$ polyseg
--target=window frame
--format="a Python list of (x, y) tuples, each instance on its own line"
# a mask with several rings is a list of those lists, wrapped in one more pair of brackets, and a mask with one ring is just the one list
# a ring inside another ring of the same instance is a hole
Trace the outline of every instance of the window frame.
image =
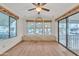
[[(12, 38), (17, 36), (17, 20), (16, 19), (10, 16), (9, 17), (9, 31), (10, 29), (9, 34), (9, 38)], [(16, 21), (16, 31), (15, 36), (10, 37), (12, 36), (11, 35), (10, 30), (11, 32), (10, 25), (11, 27), (10, 23), (11, 19), (12, 18)]]

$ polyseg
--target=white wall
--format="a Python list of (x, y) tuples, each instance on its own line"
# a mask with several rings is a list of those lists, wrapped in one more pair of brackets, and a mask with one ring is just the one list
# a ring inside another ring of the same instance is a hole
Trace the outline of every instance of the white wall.
[(58, 23), (59, 22), (55, 21), (55, 33), (56, 41), (58, 41)]
[(54, 20), (56, 19), (52, 19), (52, 32), (53, 36), (57, 39), (55, 40), (58, 41), (58, 22)]
[(0, 54), (2, 54), (6, 51), (14, 46), (22, 40), (21, 37), (22, 39), (23, 33), (23, 25), (22, 21), (24, 20), (20, 19), (18, 20), (17, 21), (17, 37), (6, 39), (2, 40), (4, 39), (0, 39)]

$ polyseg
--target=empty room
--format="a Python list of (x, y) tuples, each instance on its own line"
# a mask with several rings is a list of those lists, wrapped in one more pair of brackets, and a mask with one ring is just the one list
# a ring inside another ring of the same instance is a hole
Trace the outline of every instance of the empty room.
[(79, 3), (0, 3), (0, 56), (78, 56), (79, 54)]

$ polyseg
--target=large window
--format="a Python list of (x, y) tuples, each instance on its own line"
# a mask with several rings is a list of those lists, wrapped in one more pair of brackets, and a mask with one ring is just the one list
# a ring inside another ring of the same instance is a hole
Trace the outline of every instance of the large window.
[(13, 18), (5, 14), (1, 13), (0, 14), (0, 39), (5, 39), (16, 36), (16, 20)]
[(4, 38), (2, 39), (7, 38), (9, 37), (9, 16), (6, 15), (2, 13), (0, 13), (0, 39)]
[(43, 22), (36, 22), (36, 25), (35, 30), (36, 28), (35, 32), (36, 34), (41, 35), (43, 34)]
[(44, 25), (44, 34), (47, 35), (47, 34), (50, 35), (52, 34), (52, 27), (50, 22), (45, 22)]
[(75, 14), (65, 19), (59, 21), (59, 42), (64, 45), (64, 46), (70, 50), (75, 54), (79, 55), (79, 13), (78, 13), (76, 14)]
[(52, 33), (52, 24), (51, 26), (52, 22), (27, 22), (27, 30), (28, 34), (39, 35), (51, 35)]

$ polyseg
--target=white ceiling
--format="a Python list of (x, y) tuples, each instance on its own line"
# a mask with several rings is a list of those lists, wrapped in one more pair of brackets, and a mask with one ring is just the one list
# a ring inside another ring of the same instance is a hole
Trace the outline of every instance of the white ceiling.
[(36, 7), (30, 3), (3, 3), (5, 4), (0, 4), (7, 7), (13, 12), (18, 15), (18, 16), (23, 17), (26, 19), (30, 19), (35, 18), (40, 16), (44, 18), (51, 19), (57, 18), (56, 17), (61, 15), (65, 12), (77, 5), (77, 3), (48, 3), (45, 5), (45, 9), (46, 8), (50, 9), (50, 12), (42, 11), (39, 16), (35, 10), (33, 11), (28, 11), (28, 9)]

